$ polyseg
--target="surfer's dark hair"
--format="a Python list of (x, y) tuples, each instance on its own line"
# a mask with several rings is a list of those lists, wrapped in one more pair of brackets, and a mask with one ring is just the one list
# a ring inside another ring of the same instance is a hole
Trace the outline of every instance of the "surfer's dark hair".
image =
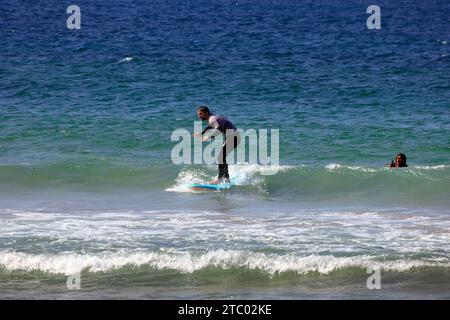
[(208, 107), (206, 106), (199, 106), (197, 109), (197, 111), (201, 111), (207, 113), (207, 114), (211, 114), (211, 113)]
[(406, 162), (407, 159), (405, 154), (403, 153), (399, 153), (398, 155), (397, 153), (397, 158), (399, 156)]
[(397, 157), (400, 157), (402, 159), (402, 163), (398, 166), (401, 167), (407, 167), (407, 163), (405, 162), (407, 162), (406, 155), (402, 153), (397, 154)]

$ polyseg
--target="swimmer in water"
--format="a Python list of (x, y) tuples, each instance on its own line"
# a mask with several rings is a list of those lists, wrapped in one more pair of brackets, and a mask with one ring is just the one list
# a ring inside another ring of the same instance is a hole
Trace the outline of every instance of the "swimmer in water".
[(393, 161), (392, 160), (389, 166), (391, 168), (395, 168), (408, 167), (406, 160), (406, 155), (402, 153), (398, 153), (395, 159), (395, 162)]

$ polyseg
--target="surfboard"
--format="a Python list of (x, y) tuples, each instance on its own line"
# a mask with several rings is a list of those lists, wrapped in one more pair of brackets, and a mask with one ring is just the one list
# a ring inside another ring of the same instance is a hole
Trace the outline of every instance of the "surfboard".
[(190, 187), (191, 189), (199, 191), (216, 190), (222, 190), (229, 189), (234, 185), (231, 183), (223, 183), (219, 184), (191, 184)]

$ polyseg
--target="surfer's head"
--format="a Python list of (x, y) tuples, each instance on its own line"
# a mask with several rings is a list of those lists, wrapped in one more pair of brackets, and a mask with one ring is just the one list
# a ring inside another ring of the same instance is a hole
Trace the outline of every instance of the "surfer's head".
[(402, 153), (398, 153), (395, 160), (396, 167), (407, 167), (406, 159), (406, 155)]
[(199, 119), (203, 121), (208, 119), (211, 113), (210, 112), (209, 108), (206, 106), (199, 106), (197, 109), (197, 114)]

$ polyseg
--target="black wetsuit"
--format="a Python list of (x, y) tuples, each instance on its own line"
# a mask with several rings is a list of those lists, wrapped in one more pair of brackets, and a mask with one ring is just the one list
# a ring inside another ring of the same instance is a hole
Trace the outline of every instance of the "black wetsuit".
[(212, 114), (208, 120), (208, 125), (202, 132), (202, 136), (209, 130), (215, 129), (220, 131), (222, 133), (224, 140), (221, 151), (218, 157), (218, 163), (219, 168), (218, 179), (224, 178), (229, 179), (228, 166), (226, 162), (226, 158), (229, 153), (240, 143), (240, 137), (235, 127), (232, 122), (225, 117), (218, 115)]

